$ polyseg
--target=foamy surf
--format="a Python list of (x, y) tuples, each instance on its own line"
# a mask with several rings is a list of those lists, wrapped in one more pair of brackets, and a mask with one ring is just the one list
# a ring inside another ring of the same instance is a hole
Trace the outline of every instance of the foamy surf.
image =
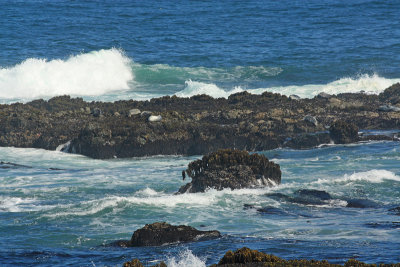
[(367, 94), (378, 94), (382, 92), (387, 88), (396, 83), (400, 82), (400, 79), (390, 79), (382, 77), (376, 74), (370, 75), (365, 74), (355, 78), (344, 78), (325, 84), (310, 84), (298, 86), (297, 85), (260, 88), (252, 89), (244, 89), (239, 86), (236, 86), (231, 89), (225, 89), (220, 87), (213, 83), (206, 83), (189, 80), (185, 82), (185, 88), (174, 95), (181, 97), (189, 97), (201, 94), (205, 94), (215, 98), (228, 98), (230, 95), (241, 92), (246, 91), (253, 94), (260, 94), (267, 92), (277, 93), (288, 96), (295, 94), (303, 98), (312, 98), (321, 93), (333, 94), (350, 93), (358, 93), (363, 92)]
[(112, 91), (129, 89), (128, 82), (132, 80), (133, 76), (130, 65), (132, 61), (120, 50), (113, 48), (106, 50), (101, 50), (72, 56), (65, 60), (57, 59), (52, 60), (33, 58), (27, 59), (21, 63), (12, 67), (0, 69), (0, 99), (7, 99), (28, 100), (36, 98), (47, 98), (59, 95), (89, 96), (96, 95), (101, 95)]
[(362, 172), (356, 172), (350, 175), (346, 174), (343, 177), (335, 179), (319, 179), (315, 182), (319, 184), (332, 183), (345, 183), (362, 182), (377, 183), (381, 183), (385, 181), (393, 181), (400, 182), (400, 177), (394, 173), (390, 171), (373, 169), (368, 171)]

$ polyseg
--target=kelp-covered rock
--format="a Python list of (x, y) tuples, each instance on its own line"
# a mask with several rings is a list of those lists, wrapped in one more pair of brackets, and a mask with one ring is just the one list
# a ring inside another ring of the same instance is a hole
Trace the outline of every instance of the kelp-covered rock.
[(356, 142), (359, 140), (358, 133), (358, 127), (352, 123), (348, 123), (342, 120), (337, 120), (329, 127), (330, 136), (335, 143), (338, 144), (344, 144)]
[[(128, 262), (125, 262), (123, 265), (123, 267), (147, 267), (147, 265), (143, 265), (138, 259), (134, 259)], [(149, 267), (167, 267), (167, 265), (163, 261), (159, 263), (154, 265), (148, 266)]]
[(279, 165), (269, 161), (264, 155), (254, 154), (250, 154), (246, 151), (225, 149), (203, 156), (203, 159), (191, 162), (186, 170), (187, 175), (192, 178), (192, 181), (179, 189), (179, 193), (188, 193), (203, 192), (209, 188), (213, 188), (219, 190), (226, 188), (235, 189), (269, 186), (280, 184), (281, 180), (281, 171)]
[[(220, 263), (209, 266), (214, 267), (220, 266), (225, 267), (278, 267), (305, 267), (311, 266), (337, 267), (341, 266), (348, 267), (352, 266), (353, 267), (376, 267), (376, 264), (368, 264), (352, 259), (348, 260), (344, 265), (332, 264), (325, 260), (320, 261), (316, 260), (306, 260), (302, 259), (288, 260), (283, 259), (273, 255), (260, 252), (256, 250), (252, 250), (246, 247), (244, 247), (234, 251), (228, 251), (219, 262)], [(379, 266), (385, 266), (399, 267), (400, 263), (395, 264), (380, 264)]]
[(149, 224), (145, 225), (143, 228), (136, 230), (133, 234), (129, 244), (131, 246), (159, 246), (172, 243), (204, 240), (217, 238), (221, 236), (220, 232), (216, 231), (201, 231), (189, 226), (182, 225), (176, 226), (169, 224), (165, 222), (155, 222), (157, 223)]

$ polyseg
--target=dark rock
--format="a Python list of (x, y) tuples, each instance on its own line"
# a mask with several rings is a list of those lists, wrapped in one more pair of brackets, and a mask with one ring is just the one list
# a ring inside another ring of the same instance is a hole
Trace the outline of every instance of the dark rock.
[(380, 95), (379, 93), (379, 98), (381, 101), (393, 104), (399, 103), (400, 101), (400, 83), (397, 83), (393, 85), (386, 89)]
[(99, 117), (103, 115), (103, 114), (102, 110), (98, 108), (94, 108), (92, 112), (92, 115), (95, 117)]
[[(230, 250), (222, 257), (218, 264), (214, 264), (209, 267), (215, 267), (219, 266), (224, 267), (290, 267), (335, 267), (343, 266), (338, 264), (331, 264), (325, 260), (320, 261), (316, 260), (295, 259), (291, 260), (287, 260), (283, 259), (271, 254), (267, 254), (256, 250), (252, 250), (246, 247), (244, 247), (239, 249), (234, 252)], [(343, 267), (376, 267), (376, 264), (368, 264), (358, 261), (354, 259), (351, 259), (344, 263)], [(400, 263), (395, 264), (382, 264), (378, 266), (383, 266), (400, 267)]]
[(179, 225), (181, 226), (174, 226), (164, 222), (155, 222), (157, 223), (149, 224), (145, 225), (143, 228), (139, 229), (134, 232), (130, 241), (130, 246), (160, 246), (162, 245), (180, 242), (186, 242), (204, 240), (217, 238), (221, 236), (220, 232), (216, 231), (201, 231), (189, 226)]
[(192, 182), (187, 184), (179, 189), (179, 193), (187, 193), (203, 192), (210, 187), (219, 190), (226, 188), (234, 189), (249, 188), (264, 186), (270, 186), (280, 184), (281, 180), (281, 173), (279, 165), (269, 161), (265, 156), (257, 154), (250, 155), (248, 152), (244, 151), (225, 149), (210, 154), (205, 156), (200, 160), (193, 161), (188, 166), (186, 173), (192, 178)]
[[(128, 262), (125, 262), (123, 265), (123, 267), (146, 267), (149, 265), (143, 265), (138, 259), (134, 259)], [(159, 263), (154, 265), (148, 266), (151, 267), (167, 267), (167, 265), (163, 261)]]
[(263, 214), (272, 215), (277, 215), (284, 216), (289, 215), (288, 213), (281, 209), (271, 206), (265, 206), (267, 207), (258, 208), (257, 211)]
[(304, 205), (326, 205), (328, 200), (332, 199), (329, 193), (323, 191), (311, 189), (302, 189), (295, 192), (294, 192), (293, 196), (289, 196), (281, 193), (274, 193), (266, 194), (266, 196), (275, 200)]
[(375, 208), (379, 206), (377, 203), (371, 200), (365, 199), (345, 199), (347, 203), (346, 207), (353, 208)]
[(327, 133), (320, 133), (314, 134), (302, 134), (295, 136), (283, 144), (286, 148), (287, 147), (295, 149), (308, 149), (319, 146), (323, 144), (328, 144), (331, 142), (330, 135)]
[(329, 98), (333, 96), (329, 94), (324, 92), (322, 92), (318, 94), (317, 97), (320, 98)]
[(314, 198), (322, 200), (331, 200), (332, 198), (330, 194), (325, 191), (312, 189), (301, 189), (297, 191), (296, 190), (295, 195), (302, 197), (305, 197)]
[(352, 123), (348, 123), (342, 120), (337, 120), (329, 127), (330, 136), (335, 143), (336, 144), (342, 144), (353, 143), (358, 141), (358, 127)]

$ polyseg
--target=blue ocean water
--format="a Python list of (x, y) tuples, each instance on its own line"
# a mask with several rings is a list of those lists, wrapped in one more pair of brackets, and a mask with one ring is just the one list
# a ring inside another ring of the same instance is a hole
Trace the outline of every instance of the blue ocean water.
[[(190, 161), (200, 157), (167, 156), (128, 159), (98, 160), (53, 151), (13, 148), (0, 148), (0, 161), (17, 163), (28, 166), (0, 169), (0, 265), (29, 265), (114, 266), (136, 257), (150, 263), (165, 259), (170, 266), (202, 266), (216, 262), (227, 250), (246, 246), (286, 258), (327, 259), (331, 262), (341, 263), (352, 257), (368, 262), (400, 262), (399, 216), (387, 210), (400, 206), (400, 149), (396, 142), (373, 142), (346, 146), (332, 146), (303, 151), (279, 150), (261, 152), (280, 164), (283, 171), (282, 185), (273, 188), (217, 191), (195, 194), (173, 195), (182, 184), (180, 174)], [(147, 99), (165, 95), (191, 96), (202, 92), (219, 98), (245, 90), (255, 93), (268, 91), (312, 97), (320, 92), (335, 93), (364, 91), (375, 95), (400, 79), (400, 2), (395, 0), (381, 1), (255, 1), (129, 1), (125, 0), (107, 1), (24, 1), (2, 1), (0, 11), (0, 103), (26, 102), (38, 98), (47, 99), (57, 95), (69, 94), (91, 100)], [(218, 240), (158, 247), (121, 249), (107, 246), (112, 241), (129, 238), (135, 229), (156, 221), (190, 225), (204, 230), (217, 229), (224, 235)], [(277, 201), (265, 195), (269, 193), (293, 194), (298, 189), (315, 189), (328, 191), (335, 199), (322, 206), (304, 205)], [(364, 209), (345, 207), (349, 198), (370, 199), (376, 206)], [(266, 214), (255, 211), (264, 207), (279, 208), (279, 214)], [(254, 205), (255, 209), (244, 209), (245, 204)]]

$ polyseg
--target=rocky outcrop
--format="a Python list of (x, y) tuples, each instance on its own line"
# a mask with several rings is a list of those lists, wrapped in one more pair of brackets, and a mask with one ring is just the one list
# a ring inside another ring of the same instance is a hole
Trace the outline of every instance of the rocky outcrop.
[(250, 154), (245, 151), (227, 149), (223, 149), (205, 156), (202, 159), (191, 162), (186, 170), (187, 175), (192, 178), (192, 182), (188, 183), (179, 189), (179, 193), (190, 193), (203, 192), (209, 188), (213, 188), (219, 190), (226, 188), (235, 189), (269, 186), (280, 184), (281, 180), (281, 173), (279, 165), (269, 161), (265, 156), (257, 154)]
[(348, 123), (342, 120), (337, 120), (330, 126), (329, 130), (331, 139), (336, 143), (334, 144), (344, 144), (357, 142), (359, 140), (358, 133), (358, 127), (352, 123)]
[(103, 102), (86, 102), (82, 99), (65, 96), (55, 97), (47, 101), (37, 100), (24, 104), (0, 105), (0, 146), (30, 147), (54, 150), (61, 145), (69, 142), (69, 146), (63, 151), (76, 153), (95, 158), (119, 158), (163, 154), (202, 155), (225, 148), (232, 148), (250, 151), (257, 151), (273, 149), (280, 147), (307, 148), (326, 142), (326, 135), (318, 135), (326, 131), (326, 127), (339, 120), (354, 124), (360, 129), (394, 129), (400, 127), (400, 112), (392, 111), (382, 111), (380, 107), (386, 105), (399, 108), (400, 84), (387, 88), (381, 95), (351, 94), (342, 94), (326, 97), (318, 96), (312, 99), (295, 99), (280, 95), (266, 92), (260, 95), (255, 95), (245, 92), (232, 95), (227, 99), (222, 98), (216, 99), (203, 95), (184, 98), (166, 96), (145, 101), (117, 101), (113, 103)]
[[(125, 262), (123, 265), (123, 267), (147, 267), (147, 265), (143, 265), (138, 259), (134, 259), (128, 262)], [(154, 265), (148, 266), (151, 267), (167, 267), (167, 265), (163, 261), (159, 263)]]
[(127, 246), (137, 247), (138, 246), (159, 246), (172, 243), (205, 240), (217, 238), (221, 236), (220, 232), (216, 231), (201, 231), (189, 226), (182, 225), (176, 226), (163, 222), (157, 222), (155, 223), (146, 225), (142, 228), (137, 230), (133, 233), (132, 237)]
[[(219, 266), (226, 267), (260, 267), (264, 266), (273, 267), (277, 266), (281, 267), (286, 266), (296, 267), (313, 266), (336, 267), (342, 266), (347, 267), (353, 266), (362, 267), (375, 267), (378, 265), (372, 264), (368, 264), (358, 261), (354, 259), (351, 259), (344, 263), (344, 265), (332, 264), (325, 260), (320, 261), (316, 260), (306, 260), (302, 259), (288, 260), (283, 259), (273, 255), (260, 252), (256, 250), (252, 250), (246, 247), (243, 247), (233, 252), (229, 250), (223, 257), (218, 264), (211, 265), (210, 267), (215, 267)], [(399, 267), (400, 263), (395, 264), (382, 264), (378, 266), (386, 266)]]

